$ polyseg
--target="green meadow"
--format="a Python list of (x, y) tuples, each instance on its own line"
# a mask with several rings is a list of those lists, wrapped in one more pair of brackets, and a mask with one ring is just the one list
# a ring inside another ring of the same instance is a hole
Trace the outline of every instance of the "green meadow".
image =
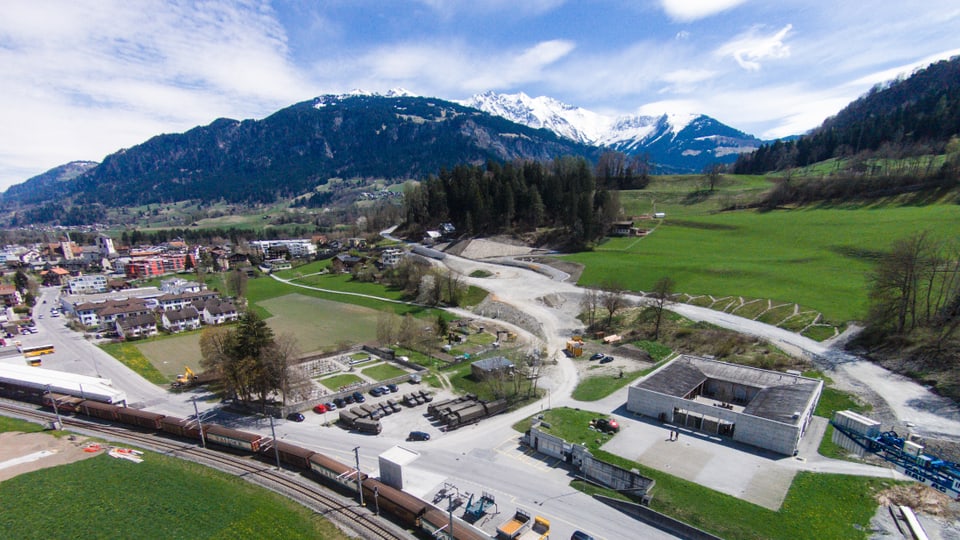
[(653, 182), (648, 190), (620, 194), (621, 200), (629, 216), (655, 211), (667, 213), (664, 220), (637, 221), (638, 226), (652, 228), (651, 234), (641, 238), (611, 238), (592, 250), (564, 257), (585, 266), (579, 285), (594, 286), (614, 281), (631, 290), (648, 291), (662, 277), (672, 278), (675, 292), (692, 295), (739, 296), (792, 303), (821, 312), (828, 321), (838, 323), (862, 318), (866, 305), (867, 276), (879, 254), (888, 248), (893, 240), (925, 230), (943, 239), (960, 236), (960, 205), (941, 203), (913, 206), (891, 201), (873, 205), (813, 207), (762, 212), (751, 210), (721, 212), (717, 209), (735, 200), (746, 200), (757, 195), (766, 184), (753, 177), (726, 177), (714, 194), (697, 191), (698, 177), (669, 177)]

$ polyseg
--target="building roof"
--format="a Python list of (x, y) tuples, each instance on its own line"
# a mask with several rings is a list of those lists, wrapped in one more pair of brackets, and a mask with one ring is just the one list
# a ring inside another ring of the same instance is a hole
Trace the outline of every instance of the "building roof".
[(187, 320), (198, 319), (199, 315), (198, 310), (191, 306), (177, 310), (164, 312), (163, 316), (170, 322), (175, 322)]
[(514, 364), (509, 360), (502, 356), (497, 356), (476, 361), (471, 363), (472, 366), (485, 371), (490, 371), (513, 368)]
[(758, 389), (757, 394), (744, 406), (743, 414), (791, 424), (797, 420), (794, 415), (805, 410), (811, 398), (819, 391), (823, 381), (801, 376), (684, 355), (675, 359), (636, 384), (635, 387), (680, 398), (686, 397), (700, 385), (711, 379), (730, 382)]
[(122, 329), (126, 331), (134, 328), (147, 327), (156, 327), (156, 319), (152, 313), (148, 313), (146, 314), (138, 314), (128, 317), (122, 319), (118, 319), (117, 323), (120, 327)]

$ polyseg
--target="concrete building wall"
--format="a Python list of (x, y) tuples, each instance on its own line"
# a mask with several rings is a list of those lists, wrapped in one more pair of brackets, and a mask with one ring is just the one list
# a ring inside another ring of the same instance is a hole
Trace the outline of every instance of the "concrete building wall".
[[(674, 408), (684, 409), (694, 416), (706, 416), (735, 424), (733, 440), (786, 455), (791, 455), (796, 450), (801, 436), (812, 415), (812, 406), (817, 402), (816, 397), (808, 406), (807, 410), (802, 412), (797, 424), (787, 424), (736, 412), (731, 410), (720, 408), (635, 387), (631, 387), (628, 391), (627, 411), (672, 423), (674, 414)], [(702, 428), (690, 422), (684, 427)], [(705, 430), (713, 432), (715, 428)]]

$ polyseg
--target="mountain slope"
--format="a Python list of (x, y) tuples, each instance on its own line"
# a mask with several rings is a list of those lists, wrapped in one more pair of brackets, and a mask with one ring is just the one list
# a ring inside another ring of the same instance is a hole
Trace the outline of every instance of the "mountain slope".
[(3, 195), (4, 200), (16, 201), (26, 204), (32, 204), (47, 201), (68, 188), (65, 183), (75, 179), (96, 167), (99, 163), (88, 161), (75, 161), (54, 168), (31, 178), (22, 183), (10, 187)]
[(744, 155), (737, 162), (736, 173), (755, 174), (781, 169), (806, 166), (834, 157), (846, 157), (874, 152), (880, 157), (898, 158), (906, 156), (943, 153), (951, 138), (960, 135), (960, 56), (936, 63), (916, 72), (908, 78), (877, 86), (809, 133), (793, 141), (762, 146), (753, 155)]
[[(354, 94), (323, 96), (285, 108), (262, 120), (219, 119), (181, 134), (159, 135), (137, 146), (109, 155), (101, 164), (71, 182), (58, 184), (53, 197), (72, 197), (77, 204), (101, 203), (109, 207), (197, 199), (247, 203), (263, 203), (307, 193), (332, 177), (420, 178), (456, 164), (519, 159), (547, 160), (560, 155), (596, 156), (594, 148), (563, 139), (546, 130), (538, 130), (444, 100), (400, 95), (393, 97)], [(27, 198), (21, 189), (3, 195), (4, 204), (24, 202)]]
[(461, 103), (511, 120), (532, 127), (549, 129), (559, 135), (578, 142), (605, 147), (630, 155), (649, 154), (657, 172), (700, 172), (706, 166), (717, 162), (733, 163), (739, 153), (753, 151), (762, 144), (761, 140), (725, 125), (705, 115), (689, 115), (633, 116), (609, 117), (578, 107), (571, 106), (548, 97), (531, 98), (525, 94), (497, 94), (490, 92), (476, 95)]

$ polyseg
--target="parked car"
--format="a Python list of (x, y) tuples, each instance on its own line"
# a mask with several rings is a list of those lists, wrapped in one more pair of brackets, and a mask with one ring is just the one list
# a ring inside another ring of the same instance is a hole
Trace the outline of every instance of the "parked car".
[(594, 426), (598, 431), (602, 431), (608, 433), (617, 433), (619, 430), (619, 425), (614, 419), (600, 418), (594, 421)]
[(408, 436), (407, 441), (426, 441), (430, 439), (430, 434), (422, 431), (411, 431)]
[(333, 402), (328, 402), (324, 404), (327, 410), (328, 411), (332, 411), (337, 409), (339, 407)]
[(344, 400), (346, 404), (352, 404), (356, 402), (356, 399), (354, 395), (353, 395), (347, 394), (349, 395), (344, 396), (343, 400)]
[(598, 360), (603, 359), (605, 355), (601, 352), (597, 352), (590, 356), (589, 360)]
[(379, 397), (382, 393), (380, 387), (375, 387), (370, 390), (370, 394), (375, 397)]
[(325, 413), (329, 410), (328, 409), (325, 404), (318, 404), (312, 408), (315, 413), (321, 414)]
[(306, 419), (305, 418), (303, 414), (298, 412), (294, 412), (287, 415), (286, 419), (292, 421), (297, 422), (302, 422)]
[(600, 363), (609, 363), (614, 361), (614, 357), (612, 356), (604, 356), (601, 360), (600, 358)]
[(397, 385), (392, 383), (387, 385), (386, 386), (392, 394), (393, 393), (398, 392), (399, 389)]
[(576, 530), (571, 537), (571, 540), (593, 540), (595, 538), (581, 531)]
[(384, 385), (377, 388), (380, 390), (381, 395), (384, 395), (390, 393), (390, 389), (386, 386)]
[(353, 393), (352, 396), (357, 403), (361, 403), (365, 402), (365, 397), (359, 391)]
[(337, 408), (342, 408), (347, 404), (345, 399), (341, 398), (335, 398), (333, 403), (334, 403)]

